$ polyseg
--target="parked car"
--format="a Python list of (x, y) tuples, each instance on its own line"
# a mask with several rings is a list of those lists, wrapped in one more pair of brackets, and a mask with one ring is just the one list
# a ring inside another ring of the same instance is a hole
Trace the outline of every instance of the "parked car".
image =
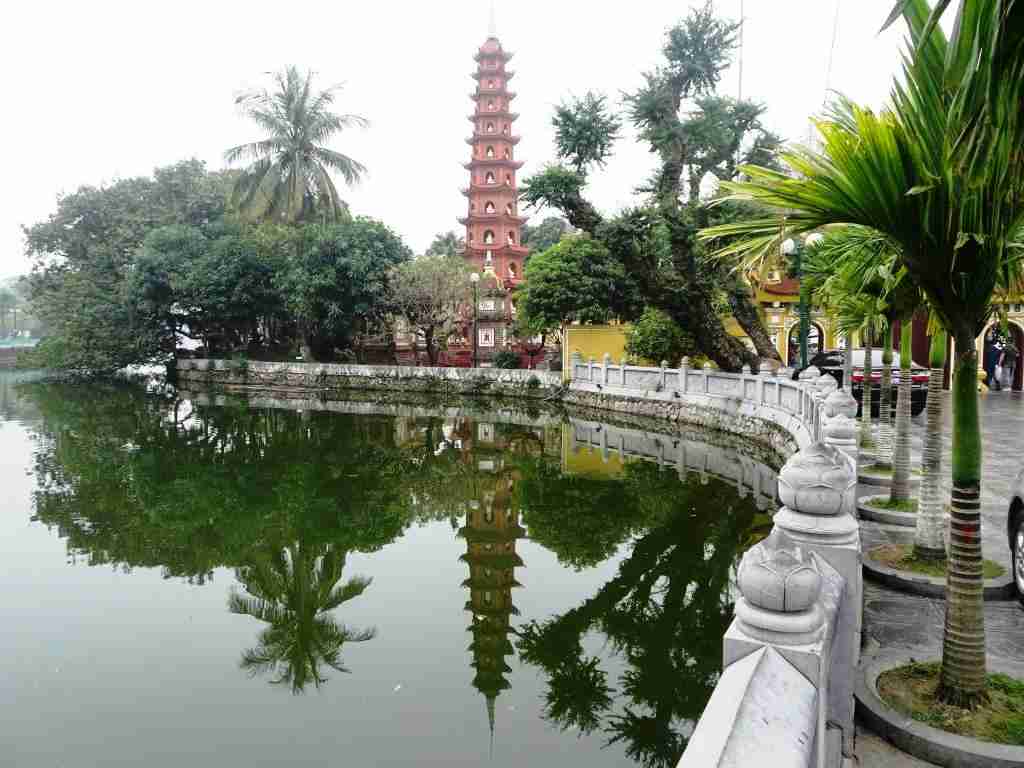
[[(911, 412), (915, 417), (926, 408), (929, 373), (928, 369), (911, 361), (912, 388), (911, 393)], [(832, 375), (842, 387), (843, 383), (845, 356), (845, 350), (833, 350), (816, 353), (810, 360), (809, 365), (815, 366), (824, 373)], [(881, 370), (883, 350), (874, 348), (872, 356), (872, 416), (877, 417), (880, 411)], [(865, 349), (853, 349), (853, 362), (852, 393), (857, 402), (861, 403), (863, 392)], [(894, 351), (892, 365), (892, 409), (895, 414), (897, 396), (897, 389), (900, 377), (900, 360), (899, 353)], [(799, 377), (802, 368), (794, 372), (794, 380)]]
[(1011, 500), (1009, 505), (1007, 527), (1013, 577), (1013, 581), (1019, 602), (1024, 606), (1024, 468), (1018, 474), (1011, 490)]

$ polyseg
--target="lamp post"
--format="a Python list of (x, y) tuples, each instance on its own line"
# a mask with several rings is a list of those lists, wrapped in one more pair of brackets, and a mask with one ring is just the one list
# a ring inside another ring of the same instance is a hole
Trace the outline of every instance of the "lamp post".
[(473, 320), (472, 343), (472, 367), (476, 368), (478, 364), (478, 332), (477, 328), (478, 316), (478, 285), (480, 278), (480, 274), (474, 271), (469, 277), (473, 287)]
[(824, 239), (820, 233), (811, 233), (802, 244), (789, 237), (781, 245), (780, 249), (783, 256), (791, 259), (791, 270), (794, 276), (800, 282), (798, 311), (799, 323), (799, 341), (800, 367), (805, 369), (808, 365), (808, 351), (807, 344), (810, 325), (810, 301), (809, 290), (803, 279), (802, 264), (803, 251), (805, 247), (811, 247), (816, 245)]

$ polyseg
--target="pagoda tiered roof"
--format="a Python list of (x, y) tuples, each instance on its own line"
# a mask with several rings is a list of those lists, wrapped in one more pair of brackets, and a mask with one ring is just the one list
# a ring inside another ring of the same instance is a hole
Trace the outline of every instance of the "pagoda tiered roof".
[(529, 221), (529, 217), (512, 215), (511, 216), (504, 212), (489, 213), (482, 214), (474, 213), (458, 219), (459, 223), (467, 226), (471, 223), (492, 223), (497, 224), (503, 221), (514, 222), (521, 226)]
[(471, 145), (482, 141), (486, 141), (501, 140), (514, 145), (518, 144), (522, 138), (518, 135), (510, 135), (495, 133), (485, 133), (475, 132), (470, 136), (465, 139), (466, 143)]
[(504, 96), (510, 100), (516, 98), (517, 94), (516, 92), (506, 91), (502, 88), (487, 88), (481, 85), (476, 92), (469, 93), (469, 98), (475, 100), (482, 96)]
[(519, 161), (502, 158), (478, 158), (462, 164), (465, 169), (470, 170), (487, 166), (498, 166), (518, 170), (524, 165), (524, 161)]
[(480, 110), (467, 116), (468, 121), (475, 122), (482, 118), (498, 118), (505, 117), (514, 122), (519, 117), (519, 113), (515, 112), (511, 112), (505, 109), (499, 110)]
[(507, 81), (511, 79), (515, 76), (515, 70), (490, 70), (478, 69), (472, 73), (472, 77), (479, 80), (484, 77), (494, 75), (499, 75)]

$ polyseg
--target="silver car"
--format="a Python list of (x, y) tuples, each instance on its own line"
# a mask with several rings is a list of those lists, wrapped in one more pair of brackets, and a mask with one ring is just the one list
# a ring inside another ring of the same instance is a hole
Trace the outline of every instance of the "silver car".
[(1024, 470), (1023, 468), (1016, 478), (1011, 491), (1011, 500), (1008, 515), (1008, 542), (1010, 547), (1013, 576), (1018, 598), (1024, 606)]

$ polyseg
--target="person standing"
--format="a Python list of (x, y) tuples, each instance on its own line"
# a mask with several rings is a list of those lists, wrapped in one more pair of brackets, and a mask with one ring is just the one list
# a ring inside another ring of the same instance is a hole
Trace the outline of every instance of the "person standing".
[(1004, 387), (1008, 389), (1012, 388), (1014, 380), (1016, 368), (1019, 361), (1019, 351), (1013, 341), (1008, 341), (1005, 345), (999, 359), (999, 364), (1002, 371), (1002, 380), (1000, 383), (1000, 388)]

